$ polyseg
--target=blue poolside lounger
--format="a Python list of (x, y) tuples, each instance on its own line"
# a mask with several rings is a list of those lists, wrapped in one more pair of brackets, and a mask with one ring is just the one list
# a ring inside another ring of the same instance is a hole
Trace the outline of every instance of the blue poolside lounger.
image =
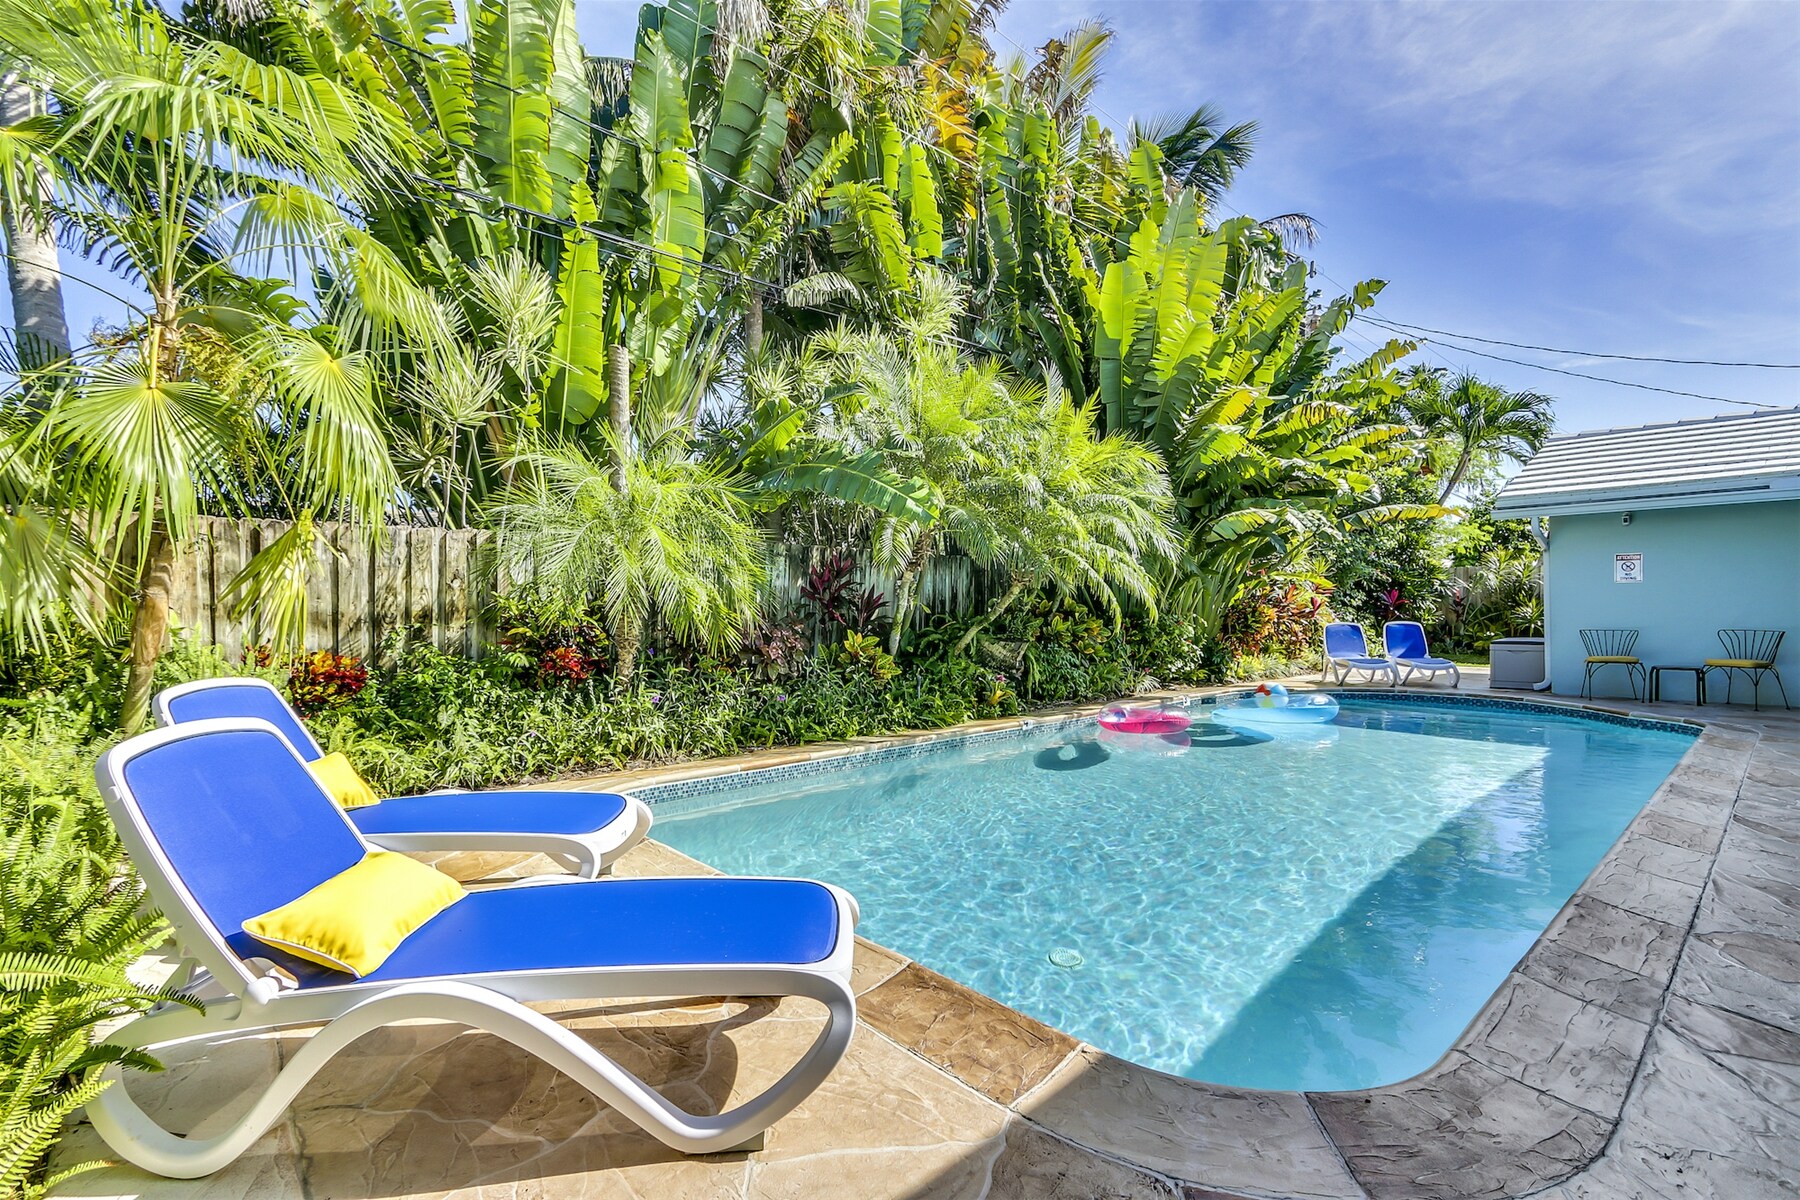
[(1321, 680), (1344, 684), (1352, 672), (1362, 672), (1366, 682), (1375, 682), (1385, 676), (1390, 686), (1399, 686), (1399, 672), (1391, 658), (1371, 656), (1368, 652), (1365, 635), (1360, 625), (1347, 622), (1333, 622), (1326, 625), (1324, 631), (1324, 663)]
[[(505, 790), (496, 793), (446, 792), (384, 800), (378, 804), (349, 810), (349, 819), (368, 840), (386, 849), (410, 852), (502, 852), (543, 853), (567, 863), (582, 877), (596, 877), (647, 835), (653, 821), (648, 806), (627, 795), (570, 791)], [(258, 718), (272, 723), (308, 763), (323, 757), (323, 750), (276, 687), (263, 679), (238, 677), (205, 680), (172, 687), (156, 695), (154, 709), (159, 726), (210, 718)]]
[[(195, 1178), (222, 1169), (256, 1141), (325, 1062), (363, 1034), (390, 1023), (421, 1018), (451, 1021), (490, 1033), (551, 1064), (676, 1151), (701, 1154), (747, 1146), (821, 1084), (847, 1050), (856, 1017), (850, 978), (858, 907), (841, 889), (808, 880), (716, 877), (593, 881), (551, 876), (468, 893), (416, 928), (379, 966), (360, 977), (313, 965), (247, 934), (244, 922), (295, 900), (362, 861), (373, 847), (332, 801), (275, 725), (251, 718), (185, 722), (137, 736), (106, 752), (95, 769), (101, 792), (153, 903), (169, 918), (185, 961), (173, 984), (206, 1003), (205, 1012), (167, 1002), (105, 1037), (109, 1044), (144, 1049), (291, 1026), (323, 1023), (230, 1127), (210, 1137), (179, 1137), (156, 1124), (127, 1094), (119, 1065), (104, 1068), (110, 1085), (86, 1107), (95, 1129), (116, 1153), (140, 1167), (170, 1177)], [(823, 1029), (795, 1065), (764, 1093), (715, 1116), (694, 1116), (674, 1106), (619, 1064), (525, 1002), (630, 997), (791, 996), (816, 999), (829, 1013)]]
[(1460, 672), (1456, 664), (1447, 659), (1430, 656), (1424, 629), (1419, 622), (1391, 621), (1384, 624), (1383, 635), (1384, 647), (1389, 658), (1407, 671), (1401, 683), (1408, 682), (1415, 672), (1424, 672), (1429, 678), (1446, 671), (1451, 674), (1453, 688), (1460, 687)]

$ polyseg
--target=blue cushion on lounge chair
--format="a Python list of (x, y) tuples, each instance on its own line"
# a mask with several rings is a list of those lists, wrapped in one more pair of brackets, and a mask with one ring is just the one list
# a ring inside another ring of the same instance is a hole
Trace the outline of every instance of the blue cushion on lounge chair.
[(1361, 665), (1366, 662), (1376, 662), (1386, 665), (1384, 660), (1373, 659), (1369, 656), (1364, 633), (1360, 626), (1349, 622), (1333, 622), (1326, 625), (1324, 633), (1325, 655), (1331, 659), (1341, 661), (1354, 661)]
[(1388, 622), (1384, 627), (1384, 644), (1389, 655), (1407, 665), (1446, 668), (1455, 665), (1448, 660), (1430, 655), (1424, 629), (1418, 622)]
[[(838, 938), (838, 903), (829, 888), (809, 881), (703, 877), (593, 881), (475, 891), (412, 933), (364, 982), (394, 982), (447, 975), (468, 976), (499, 972), (644, 965), (779, 963), (805, 965), (829, 956)], [(345, 976), (289, 956), (239, 931), (226, 940), (235, 953), (277, 960), (307, 986), (344, 985)]]
[[(368, 979), (381, 980), (568, 968), (643, 965), (819, 962), (829, 955), (838, 938), (838, 906), (831, 890), (810, 881), (712, 878), (646, 879), (516, 886), (471, 894), (415, 931)], [(270, 732), (245, 730), (175, 741), (130, 759), (124, 770), (150, 836), (233, 951), (244, 957), (270, 957), (311, 986), (344, 978), (258, 942), (242, 930), (243, 921), (286, 903), (361, 860), (366, 848), (305, 766)]]
[(322, 756), (317, 744), (281, 697), (258, 680), (243, 683), (215, 682), (206, 687), (171, 697), (168, 703), (170, 718), (179, 723), (211, 718), (252, 717), (268, 721), (279, 729), (303, 759), (311, 761)]
[(138, 800), (148, 830), (209, 919), (227, 935), (238, 933), (244, 920), (283, 905), (361, 860), (367, 848), (310, 772), (273, 732), (245, 730), (176, 741), (127, 761), (124, 778)]
[(625, 798), (616, 794), (562, 791), (508, 791), (500, 793), (452, 793), (403, 797), (348, 811), (351, 820), (364, 835), (415, 833), (535, 833), (569, 835), (595, 833), (620, 817), (628, 806)]

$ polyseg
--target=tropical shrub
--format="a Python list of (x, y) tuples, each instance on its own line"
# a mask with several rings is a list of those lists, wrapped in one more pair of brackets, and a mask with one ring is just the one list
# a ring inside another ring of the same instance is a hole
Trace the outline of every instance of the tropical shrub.
[(585, 682), (594, 677), (605, 675), (612, 663), (611, 641), (601, 620), (586, 610), (557, 603), (551, 598), (528, 592), (500, 598), (495, 607), (496, 655), (518, 672), (521, 678), (542, 687)]
[(359, 658), (322, 650), (295, 658), (289, 672), (287, 690), (294, 707), (304, 715), (313, 715), (332, 705), (341, 703), (360, 692), (367, 684), (369, 673)]
[(857, 589), (855, 576), (857, 568), (856, 559), (842, 551), (836, 551), (810, 570), (800, 590), (801, 597), (814, 607), (817, 627), (822, 631), (832, 626), (844, 631), (861, 634), (871, 631), (886, 602), (886, 597), (870, 585)]
[(1321, 642), (1326, 602), (1322, 596), (1299, 584), (1270, 586), (1245, 594), (1226, 609), (1220, 635), (1224, 648), (1232, 658), (1274, 657), (1281, 659), (1302, 659), (1317, 649)]

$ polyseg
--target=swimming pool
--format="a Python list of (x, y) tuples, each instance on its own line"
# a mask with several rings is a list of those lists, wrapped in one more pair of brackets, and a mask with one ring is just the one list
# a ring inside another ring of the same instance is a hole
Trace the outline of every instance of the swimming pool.
[(1543, 706), (1462, 704), (1347, 694), (1335, 723), (1271, 735), (1236, 733), (1199, 719), (1187, 744), (1101, 732), (1091, 721), (924, 748), (915, 752), (647, 789), (659, 839), (726, 872), (809, 875), (846, 886), (861, 902), (864, 935), (1113, 1054), (1174, 1074), (1240, 1087), (1325, 1090), (1375, 1086), (1418, 1073), (1441, 1056), (1692, 744), (1694, 730), (1568, 715)]

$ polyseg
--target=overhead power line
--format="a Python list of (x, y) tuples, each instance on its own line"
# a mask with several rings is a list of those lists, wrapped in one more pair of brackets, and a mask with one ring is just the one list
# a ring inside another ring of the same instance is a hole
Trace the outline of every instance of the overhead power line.
[(1582, 357), (1671, 364), (1747, 368), (1800, 370), (1800, 363), (1781, 363), (1688, 359), (1658, 356), (1606, 353), (1528, 344), (1430, 328), (1390, 318), (1388, 323), (1422, 334), (1429, 334), (1492, 345), (1498, 345), (1550, 353), (1567, 354)]
[[(1547, 372), (1623, 387), (1701, 399), (1725, 404), (1767, 409), (1778, 409), (1782, 405), (1712, 395), (1639, 383), (1594, 375), (1503, 356), (1449, 342), (1441, 344), (1450, 350)], [(1398, 326), (1390, 324), (1383, 319), (1364, 313), (1356, 317), (1404, 337), (1415, 336)]]

